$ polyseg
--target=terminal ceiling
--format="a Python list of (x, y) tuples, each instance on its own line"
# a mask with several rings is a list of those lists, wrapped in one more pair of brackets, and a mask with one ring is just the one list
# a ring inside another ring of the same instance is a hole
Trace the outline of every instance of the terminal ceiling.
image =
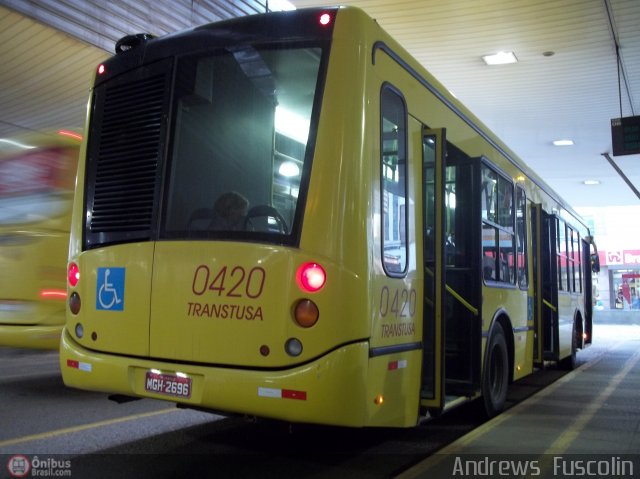
[[(373, 17), (568, 202), (576, 207), (632, 205), (640, 204), (638, 197), (602, 154), (612, 154), (610, 121), (614, 118), (640, 115), (640, 0), (346, 0), (342, 3), (361, 7)], [(28, 130), (48, 130), (64, 127), (81, 128), (86, 109), (89, 83), (96, 64), (112, 54), (115, 41), (126, 34), (144, 31), (157, 35), (224, 18), (264, 11), (264, 0), (159, 0), (151, 1), (115, 0), (0, 0), (0, 106), (0, 139)], [(611, 157), (630, 182), (640, 190), (640, 155)], [(488, 67), (481, 59), (482, 55), (511, 50), (519, 61), (514, 64)], [(289, 0), (297, 7), (333, 5), (337, 2), (310, 0)], [(574, 146), (555, 147), (552, 140), (573, 139)], [(586, 186), (584, 180), (599, 180), (599, 185)], [(619, 46), (619, 76), (615, 42)]]

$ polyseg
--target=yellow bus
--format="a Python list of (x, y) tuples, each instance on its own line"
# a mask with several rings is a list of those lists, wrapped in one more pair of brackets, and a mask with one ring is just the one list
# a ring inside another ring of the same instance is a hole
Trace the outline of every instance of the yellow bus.
[(22, 347), (44, 349), (58, 349), (61, 332), (65, 322), (66, 298), (66, 274), (73, 193), (81, 136), (77, 132), (62, 130), (52, 133), (32, 133), (0, 139), (0, 346)]
[(464, 401), (482, 396), (489, 415), (502, 410), (509, 383), (554, 360), (572, 367), (576, 351), (591, 341), (590, 235), (585, 225), (562, 200), (370, 18), (354, 7), (264, 14), (223, 21), (162, 38), (141, 34), (123, 38), (116, 46), (117, 54), (96, 69), (74, 204), (69, 261), (68, 310), (60, 357), (64, 382), (70, 387), (111, 392), (115, 396), (160, 398), (190, 407), (291, 421), (358, 427), (375, 426), (408, 427)]

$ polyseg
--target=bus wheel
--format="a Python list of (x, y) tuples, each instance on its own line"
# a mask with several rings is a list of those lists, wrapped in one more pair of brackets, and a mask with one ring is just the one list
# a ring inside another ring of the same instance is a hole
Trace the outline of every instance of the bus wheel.
[(508, 374), (509, 370), (508, 353), (505, 336), (502, 326), (496, 322), (493, 327), (488, 342), (482, 382), (482, 393), (484, 401), (485, 410), (489, 418), (501, 412), (505, 405), (508, 387)]
[(577, 342), (576, 331), (576, 325), (574, 320), (572, 331), (572, 335), (571, 354), (567, 357), (559, 361), (559, 365), (561, 369), (567, 370), (571, 370), (575, 369), (576, 365)]

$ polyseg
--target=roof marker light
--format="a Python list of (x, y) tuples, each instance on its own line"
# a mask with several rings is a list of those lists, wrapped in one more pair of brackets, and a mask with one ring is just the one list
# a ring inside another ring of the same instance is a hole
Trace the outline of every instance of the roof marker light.
[(329, 25), (331, 23), (332, 19), (331, 15), (328, 13), (324, 13), (320, 15), (318, 20), (320, 24), (320, 25), (325, 26)]

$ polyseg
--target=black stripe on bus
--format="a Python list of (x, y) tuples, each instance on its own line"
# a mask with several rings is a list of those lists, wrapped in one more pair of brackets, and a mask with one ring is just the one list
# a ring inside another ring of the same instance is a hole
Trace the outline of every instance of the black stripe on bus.
[(372, 348), (369, 351), (369, 356), (370, 358), (397, 353), (423, 349), (422, 348), (422, 342), (415, 342), (413, 343), (407, 343), (395, 345)]

